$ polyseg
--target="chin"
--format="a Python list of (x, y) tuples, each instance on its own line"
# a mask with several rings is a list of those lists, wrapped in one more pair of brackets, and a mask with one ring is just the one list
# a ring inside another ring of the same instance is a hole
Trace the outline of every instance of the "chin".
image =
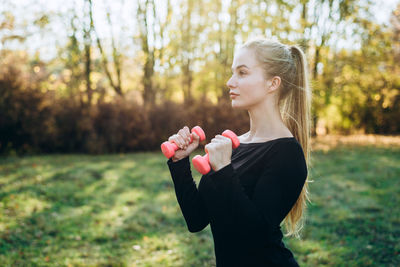
[(237, 102), (239, 101), (232, 100), (231, 105), (233, 109), (245, 109), (247, 108), (239, 103)]

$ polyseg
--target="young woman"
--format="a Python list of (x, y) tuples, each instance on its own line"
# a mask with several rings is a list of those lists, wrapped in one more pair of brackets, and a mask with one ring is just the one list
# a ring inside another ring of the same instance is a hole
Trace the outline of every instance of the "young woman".
[(310, 150), (310, 132), (311, 122), (310, 113), (311, 91), (308, 83), (307, 64), (304, 53), (297, 45), (289, 46), (276, 41), (256, 37), (242, 45), (235, 55), (232, 68), (233, 74), (227, 83), (231, 96), (233, 108), (247, 109), (250, 120), (250, 131), (238, 137), (241, 145), (232, 151), (231, 139), (218, 134), (205, 147), (208, 151), (212, 170), (202, 177), (197, 188), (190, 169), (189, 155), (199, 145), (199, 137), (193, 133), (194, 141), (189, 145), (190, 131), (186, 126), (170, 137), (180, 148), (168, 162), (175, 189), (176, 196), (189, 231), (194, 233), (202, 230), (210, 223), (214, 241), (214, 248), (217, 267), (230, 266), (299, 266), (292, 253), (282, 242), (281, 222), (285, 221), (285, 228), (289, 231), (284, 235), (300, 237), (299, 232), (303, 225), (302, 220), (308, 199), (308, 166)]

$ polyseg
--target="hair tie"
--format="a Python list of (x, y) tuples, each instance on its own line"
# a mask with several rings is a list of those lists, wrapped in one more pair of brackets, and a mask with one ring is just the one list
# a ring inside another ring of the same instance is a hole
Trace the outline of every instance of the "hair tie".
[(292, 58), (293, 60), (294, 58), (294, 52), (295, 46), (291, 45), (289, 47), (289, 51)]
[(291, 45), (290, 48), (291, 53), (293, 54), (294, 50), (296, 49), (294, 45)]

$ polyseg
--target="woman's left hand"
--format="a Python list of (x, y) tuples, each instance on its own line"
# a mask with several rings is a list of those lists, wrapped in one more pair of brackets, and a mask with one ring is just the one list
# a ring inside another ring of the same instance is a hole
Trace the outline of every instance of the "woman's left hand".
[(217, 171), (231, 163), (232, 149), (232, 143), (231, 139), (221, 135), (216, 135), (215, 138), (211, 139), (211, 143), (207, 144), (204, 149), (207, 149), (209, 156), (209, 161), (211, 166), (214, 171)]

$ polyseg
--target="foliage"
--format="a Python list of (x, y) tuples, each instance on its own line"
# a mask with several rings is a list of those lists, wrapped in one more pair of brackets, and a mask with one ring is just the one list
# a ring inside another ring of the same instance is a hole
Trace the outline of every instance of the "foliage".
[[(148, 1), (132, 6), (123, 1), (113, 3), (113, 8), (99, 9), (96, 2), (81, 0), (78, 5), (68, 6), (58, 13), (49, 12), (44, 8), (32, 16), (30, 28), (20, 21), (20, 16), (12, 7), (17, 4), (6, 0), (0, 15), (0, 153), (8, 154), (68, 152), (110, 153), (155, 149), (168, 137), (184, 126), (200, 125), (213, 136), (227, 128), (244, 133), (249, 129), (247, 114), (243, 111), (233, 111), (230, 105), (227, 85), (234, 54), (240, 44), (257, 35), (278, 39), (287, 44), (300, 44), (307, 56), (313, 93), (312, 104), (314, 136), (321, 127), (321, 132), (349, 134), (354, 132), (396, 134), (400, 133), (400, 4), (391, 12), (389, 24), (378, 24), (373, 18), (371, 1), (341, 1), (337, 0), (299, 1), (200, 1), (186, 0), (175, 2), (161, 1), (163, 13), (154, 1)], [(36, 36), (48, 41), (60, 38), (56, 46), (56, 55), (45, 61), (43, 50), (37, 49), (32, 53), (30, 39)], [(131, 19), (139, 25), (131, 38)], [(339, 48), (339, 44), (352, 42), (354, 47)], [(138, 16), (123, 17), (125, 9)], [(53, 25), (66, 31), (52, 32)]]

